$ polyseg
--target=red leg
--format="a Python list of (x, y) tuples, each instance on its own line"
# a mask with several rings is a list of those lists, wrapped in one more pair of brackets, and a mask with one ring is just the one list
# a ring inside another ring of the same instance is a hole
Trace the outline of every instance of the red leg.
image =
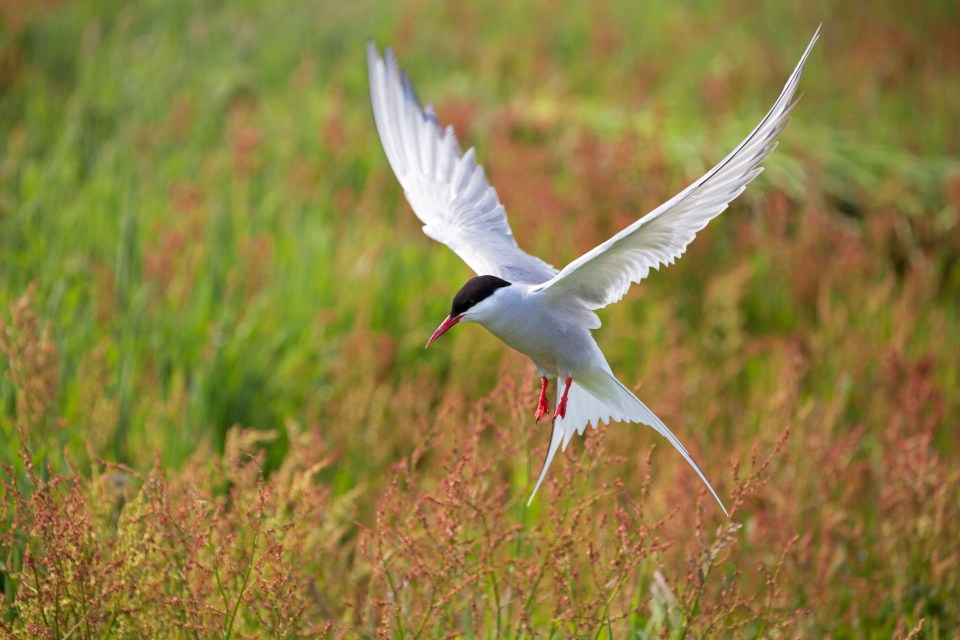
[(541, 378), (541, 391), (538, 404), (538, 408), (535, 415), (535, 419), (537, 423), (543, 415), (549, 411), (550, 406), (546, 396), (548, 385), (548, 381), (547, 377), (543, 376)]
[(562, 395), (557, 405), (556, 411), (554, 415), (554, 420), (558, 417), (563, 418), (565, 417), (568, 393), (572, 384), (572, 377), (567, 377), (565, 380), (565, 387)]

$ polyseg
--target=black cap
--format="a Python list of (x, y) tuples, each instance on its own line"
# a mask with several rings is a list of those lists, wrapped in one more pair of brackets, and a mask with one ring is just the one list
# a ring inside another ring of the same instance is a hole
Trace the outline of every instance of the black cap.
[(454, 297), (450, 312), (450, 316), (459, 316), (483, 300), (490, 296), (498, 289), (509, 286), (511, 283), (495, 276), (489, 275), (481, 275), (473, 278), (466, 283)]

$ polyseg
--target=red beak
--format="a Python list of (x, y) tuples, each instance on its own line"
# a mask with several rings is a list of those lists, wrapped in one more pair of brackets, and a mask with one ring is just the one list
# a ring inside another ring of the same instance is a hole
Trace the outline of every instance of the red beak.
[(463, 316), (462, 315), (455, 316), (448, 316), (434, 332), (426, 344), (425, 348), (427, 348), (441, 336), (455, 325), (459, 323)]

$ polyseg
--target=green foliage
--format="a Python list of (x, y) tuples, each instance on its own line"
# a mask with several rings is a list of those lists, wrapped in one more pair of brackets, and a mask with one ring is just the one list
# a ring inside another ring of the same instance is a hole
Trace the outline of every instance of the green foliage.
[[(0, 4), (0, 461), (5, 467), (0, 518), (0, 629), (10, 637), (481, 637), (820, 637), (946, 637), (960, 625), (960, 450), (955, 432), (960, 415), (960, 107), (957, 8), (951, 3), (660, 3), (612, 2), (563, 6), (550, 3), (384, 3), (79, 0)], [(365, 40), (394, 45), (419, 88), (485, 164), (522, 246), (560, 266), (661, 202), (722, 157), (755, 124), (820, 22), (825, 29), (803, 80), (804, 95), (763, 176), (669, 268), (653, 274), (622, 303), (604, 311), (599, 339), (617, 373), (677, 432), (734, 507), (731, 520), (721, 519), (681, 461), (648, 431), (621, 425), (591, 433), (558, 461), (538, 500), (524, 507), (548, 434), (532, 424), (537, 389), (530, 365), (475, 327), (455, 330), (425, 353), (422, 346), (469, 272), (454, 255), (423, 237), (379, 148), (366, 95)]]

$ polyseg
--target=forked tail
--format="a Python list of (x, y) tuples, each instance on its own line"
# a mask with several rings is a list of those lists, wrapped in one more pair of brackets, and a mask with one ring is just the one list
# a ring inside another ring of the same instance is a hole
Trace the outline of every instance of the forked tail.
[(551, 441), (541, 472), (528, 504), (532, 501), (545, 477), (557, 450), (565, 450), (575, 433), (583, 434), (589, 424), (595, 428), (602, 422), (616, 421), (641, 423), (651, 427), (666, 438), (696, 472), (719, 504), (725, 515), (729, 515), (722, 502), (710, 483), (679, 440), (650, 409), (645, 406), (632, 392), (607, 371), (600, 371), (590, 376), (575, 377), (569, 392), (565, 418), (554, 419)]

